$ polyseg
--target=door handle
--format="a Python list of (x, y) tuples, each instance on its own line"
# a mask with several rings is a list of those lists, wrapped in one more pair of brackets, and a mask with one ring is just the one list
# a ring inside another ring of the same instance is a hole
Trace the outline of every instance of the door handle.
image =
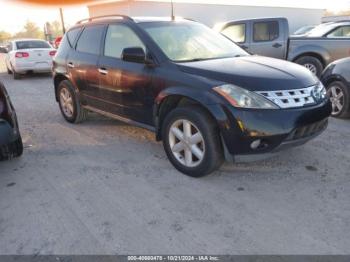
[(70, 68), (74, 68), (74, 64), (72, 62), (68, 62), (67, 66)]
[(273, 45), (274, 48), (278, 48), (282, 46), (282, 44), (276, 43)]
[(241, 48), (245, 50), (249, 49), (248, 48), (248, 46), (244, 45), (240, 45)]
[(108, 70), (104, 68), (99, 68), (98, 70), (100, 74), (105, 75), (109, 74), (108, 73)]

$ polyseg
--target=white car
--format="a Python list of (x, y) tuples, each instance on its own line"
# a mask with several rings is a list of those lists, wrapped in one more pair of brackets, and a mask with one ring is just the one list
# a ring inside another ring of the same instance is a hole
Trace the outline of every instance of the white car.
[(56, 50), (47, 42), (43, 40), (37, 39), (18, 39), (12, 41), (8, 43), (7, 48), (7, 54), (5, 59), (8, 73), (13, 75), (15, 79), (19, 79), (22, 74), (29, 72), (51, 72), (52, 64), (52, 60), (56, 53)]

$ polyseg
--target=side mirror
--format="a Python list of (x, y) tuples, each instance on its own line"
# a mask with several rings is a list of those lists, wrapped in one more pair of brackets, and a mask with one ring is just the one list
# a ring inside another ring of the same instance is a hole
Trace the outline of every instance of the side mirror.
[(122, 60), (124, 61), (138, 63), (145, 63), (146, 61), (146, 55), (142, 47), (131, 47), (129, 48), (124, 48), (122, 52)]
[(0, 47), (0, 53), (8, 53), (7, 49), (4, 47)]

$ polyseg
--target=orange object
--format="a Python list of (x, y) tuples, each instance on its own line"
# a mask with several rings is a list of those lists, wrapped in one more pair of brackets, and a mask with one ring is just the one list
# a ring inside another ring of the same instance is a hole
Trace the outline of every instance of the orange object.
[(58, 48), (62, 39), (61, 35), (60, 37), (57, 37), (54, 41), (54, 47), (57, 48)]
[(33, 4), (48, 5), (55, 5), (60, 6), (76, 4), (83, 4), (88, 3), (93, 1), (85, 0), (16, 0), (19, 2), (24, 2)]

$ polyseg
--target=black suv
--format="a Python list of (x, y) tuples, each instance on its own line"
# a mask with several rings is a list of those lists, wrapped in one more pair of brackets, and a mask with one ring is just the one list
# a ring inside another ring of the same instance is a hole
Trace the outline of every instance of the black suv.
[(0, 81), (0, 161), (10, 159), (14, 157), (18, 157), (22, 155), (23, 151), (23, 145), (18, 126), (17, 118), (15, 110), (8, 95), (7, 91), (4, 85)]
[(289, 146), (302, 144), (325, 130), (331, 107), (322, 83), (305, 68), (289, 62), (265, 57), (251, 56), (230, 40), (199, 23), (183, 19), (151, 18), (133, 18), (117, 15), (113, 16), (92, 18), (79, 22), (67, 32), (54, 59), (53, 74), (56, 98), (64, 117), (68, 122), (77, 123), (85, 119), (89, 110), (155, 131), (156, 140), (163, 140), (164, 148), (169, 159), (178, 170), (190, 176), (198, 177), (210, 173), (220, 167), (225, 158), (232, 161), (240, 155), (257, 154), (276, 151)]

